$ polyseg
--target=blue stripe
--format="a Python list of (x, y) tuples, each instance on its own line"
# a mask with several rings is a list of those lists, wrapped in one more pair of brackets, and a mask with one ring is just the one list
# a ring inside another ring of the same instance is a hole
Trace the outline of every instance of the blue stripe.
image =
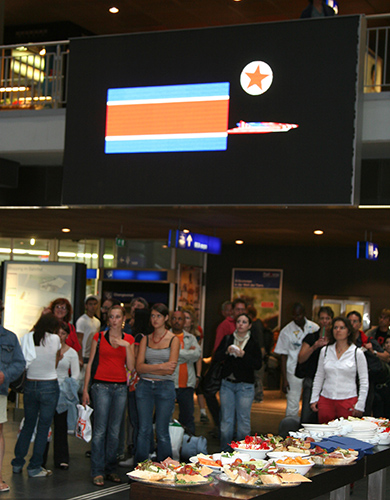
[(114, 101), (152, 99), (168, 99), (181, 98), (204, 97), (229, 96), (229, 82), (223, 82), (221, 83), (195, 84), (183, 85), (176, 85), (158, 86), (144, 87), (126, 88), (108, 89), (107, 96), (107, 102)]
[(162, 139), (158, 140), (154, 139), (146, 140), (141, 140), (105, 141), (105, 154), (118, 153), (140, 153), (163, 152), (205, 151), (210, 151), (227, 150), (227, 137), (220, 137), (216, 138), (211, 138), (174, 139)]

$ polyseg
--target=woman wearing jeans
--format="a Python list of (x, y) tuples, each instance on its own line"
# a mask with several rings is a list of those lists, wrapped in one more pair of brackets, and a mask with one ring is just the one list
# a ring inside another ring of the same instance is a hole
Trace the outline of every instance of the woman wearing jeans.
[(214, 356), (215, 361), (224, 361), (222, 371), (222, 380), (220, 392), (221, 416), (220, 432), (221, 436), (221, 450), (226, 451), (231, 451), (230, 444), (233, 438), (235, 423), (237, 424), (236, 439), (241, 440), (251, 433), (251, 423), (250, 419), (251, 409), (254, 397), (254, 370), (260, 370), (262, 363), (262, 356), (260, 346), (251, 336), (250, 329), (252, 321), (248, 314), (240, 314), (236, 319), (236, 329), (234, 333), (224, 338), (218, 348)]
[(45, 451), (49, 429), (55, 412), (59, 395), (59, 389), (56, 370), (61, 345), (59, 337), (55, 333), (59, 327), (59, 322), (52, 313), (48, 313), (41, 316), (33, 329), (33, 340), (35, 345), (36, 357), (27, 368), (27, 379), (24, 394), (24, 402), (25, 422), (15, 446), (15, 457), (12, 461), (13, 473), (21, 473), (25, 462), (25, 457), (28, 452), (33, 431), (37, 423), (37, 431), (34, 444), (33, 454), (27, 468), (29, 477), (49, 477), (53, 472), (42, 467), (43, 455)]
[(165, 304), (155, 304), (151, 310), (151, 323), (154, 330), (151, 334), (143, 337), (140, 343), (136, 369), (140, 377), (136, 390), (136, 399), (139, 422), (139, 429), (135, 459), (136, 463), (144, 461), (148, 458), (150, 450), (150, 438), (153, 432), (153, 411), (155, 408), (156, 418), (157, 452), (157, 461), (162, 461), (173, 453), (169, 433), (169, 424), (174, 408), (176, 394), (174, 382), (174, 373), (178, 359), (180, 347), (179, 339), (165, 327), (169, 317), (169, 312)]
[(104, 475), (107, 480), (117, 483), (122, 482), (117, 472), (117, 452), (121, 422), (127, 400), (127, 390), (125, 364), (130, 371), (134, 368), (134, 338), (130, 335), (122, 333), (122, 328), (125, 318), (125, 309), (119, 305), (113, 305), (108, 312), (108, 320), (109, 330), (95, 334), (92, 341), (90, 358), (86, 369), (82, 405), (90, 404), (88, 390), (93, 360), (96, 354), (99, 338), (98, 364), (91, 389), (91, 396), (94, 408), (94, 420), (91, 451), (91, 473), (95, 486), (104, 486)]

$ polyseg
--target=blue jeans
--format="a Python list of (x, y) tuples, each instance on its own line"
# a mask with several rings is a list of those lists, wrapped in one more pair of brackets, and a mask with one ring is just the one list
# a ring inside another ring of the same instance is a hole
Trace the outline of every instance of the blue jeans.
[(221, 422), (220, 426), (221, 438), (221, 450), (226, 451), (231, 451), (230, 444), (233, 438), (235, 422), (237, 422), (236, 440), (240, 440), (244, 439), (246, 435), (250, 435), (251, 429), (251, 408), (254, 397), (254, 384), (248, 383), (233, 383), (223, 379), (221, 385), (220, 393), (221, 415)]
[(127, 395), (128, 389), (126, 384), (95, 382), (91, 388), (91, 393), (94, 410), (94, 419), (91, 448), (91, 473), (92, 477), (116, 472), (117, 468), (117, 452), (118, 448), (120, 427), (127, 399)]
[(186, 388), (180, 388), (176, 389), (176, 399), (179, 406), (179, 422), (185, 427), (193, 434), (195, 434), (194, 408), (194, 390), (191, 386)]
[(148, 458), (150, 449), (150, 437), (153, 427), (153, 411), (155, 407), (156, 419), (157, 451), (157, 461), (162, 461), (169, 456), (172, 456), (171, 442), (169, 432), (169, 423), (173, 414), (176, 394), (173, 381), (151, 381), (142, 379), (137, 383), (136, 394), (136, 399), (139, 423), (139, 428), (135, 459), (135, 463), (142, 462)]
[(27, 468), (29, 476), (34, 476), (42, 470), (43, 456), (45, 451), (49, 429), (55, 412), (59, 396), (59, 388), (57, 380), (41, 381), (31, 381), (27, 380), (25, 385), (24, 400), (24, 408), (25, 418), (24, 425), (15, 446), (15, 457), (11, 463), (15, 469), (21, 469), (25, 463), (25, 457), (28, 452), (33, 432), (37, 423), (37, 431), (34, 444), (33, 454)]

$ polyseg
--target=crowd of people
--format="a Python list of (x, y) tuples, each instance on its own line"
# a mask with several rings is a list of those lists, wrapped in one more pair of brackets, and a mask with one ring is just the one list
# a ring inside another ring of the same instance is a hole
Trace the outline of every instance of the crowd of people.
[[(16, 443), (11, 468), (16, 475), (22, 472), (33, 434), (35, 434), (33, 450), (27, 469), (28, 477), (47, 477), (53, 473), (45, 467), (49, 451), (48, 432), (54, 422), (53, 454), (55, 468), (69, 470), (68, 430), (74, 428), (77, 419), (76, 404), (91, 405), (94, 409), (91, 448), (91, 475), (94, 486), (103, 486), (107, 480), (119, 484), (118, 465), (129, 468), (153, 455), (159, 462), (173, 454), (169, 429), (176, 402), (179, 410), (178, 420), (189, 434), (195, 434), (195, 393), (202, 422), (208, 421), (206, 403), (215, 425), (214, 434), (220, 441), (221, 450), (231, 451), (230, 444), (233, 439), (240, 440), (251, 433), (251, 410), (253, 402), (262, 402), (264, 369), (271, 354), (279, 359), (282, 391), (287, 395), (286, 419), (291, 430), (303, 423), (322, 423), (340, 417), (369, 415), (390, 417), (390, 310), (384, 309), (379, 318), (379, 325), (363, 333), (361, 312), (354, 310), (336, 318), (330, 305), (321, 307), (318, 312), (318, 323), (308, 320), (302, 303), (293, 304), (291, 321), (281, 330), (273, 350), (273, 334), (257, 316), (257, 310), (242, 298), (224, 302), (221, 309), (224, 319), (217, 328), (212, 358), (203, 358), (203, 333), (194, 308), (189, 306), (177, 311), (169, 311), (166, 305), (157, 303), (151, 307), (143, 297), (134, 298), (127, 312), (117, 300), (106, 298), (100, 306), (100, 320), (96, 314), (99, 304), (97, 296), (86, 296), (85, 313), (72, 325), (72, 306), (66, 298), (58, 298), (45, 308), (30, 332), (22, 337), (20, 346), (16, 335), (0, 326), (0, 337), (2, 351), (0, 373), (0, 464), (4, 455), (3, 424), (6, 420), (8, 385), (25, 371), (24, 406), (24, 423)], [(9, 485), (2, 480), (0, 466), (0, 490), (8, 491)]]

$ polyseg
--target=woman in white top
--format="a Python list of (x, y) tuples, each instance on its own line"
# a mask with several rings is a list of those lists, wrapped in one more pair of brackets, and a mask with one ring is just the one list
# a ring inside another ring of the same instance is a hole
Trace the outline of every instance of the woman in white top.
[[(61, 342), (61, 346), (57, 371), (58, 382), (60, 390), (60, 398), (54, 416), (54, 466), (63, 470), (69, 470), (68, 424), (68, 412), (66, 403), (73, 395), (74, 404), (77, 404), (78, 379), (80, 374), (80, 367), (78, 353), (66, 343), (70, 332), (69, 324), (61, 321), (58, 333)], [(46, 462), (47, 454), (49, 446), (48, 445), (44, 458), (44, 463)]]
[(317, 371), (314, 379), (311, 400), (311, 410), (318, 413), (318, 423), (325, 423), (337, 418), (352, 416), (361, 417), (364, 411), (368, 390), (368, 372), (366, 359), (363, 352), (353, 344), (354, 331), (349, 319), (342, 317), (336, 317), (333, 321), (333, 326), (329, 344), (321, 349)]
[(59, 388), (57, 378), (56, 365), (59, 359), (59, 351), (61, 346), (59, 337), (55, 333), (59, 327), (59, 323), (53, 314), (49, 313), (42, 315), (34, 327), (32, 334), (36, 353), (36, 357), (27, 368), (27, 377), (24, 394), (24, 402), (25, 422), (15, 446), (15, 457), (12, 461), (13, 473), (21, 473), (25, 462), (25, 457), (28, 452), (31, 438), (37, 423), (37, 431), (34, 444), (33, 454), (27, 468), (29, 477), (47, 477), (53, 473), (42, 467), (44, 453), (49, 430), (55, 411), (59, 395)]

